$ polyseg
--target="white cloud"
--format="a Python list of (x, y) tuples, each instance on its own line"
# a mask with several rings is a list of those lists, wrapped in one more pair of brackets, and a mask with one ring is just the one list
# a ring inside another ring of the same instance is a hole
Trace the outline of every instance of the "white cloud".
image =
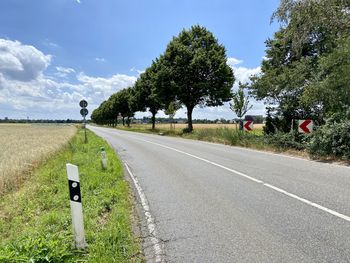
[(233, 67), (234, 74), (236, 79), (236, 81), (235, 86), (239, 82), (245, 83), (250, 81), (250, 77), (254, 75), (258, 74), (261, 72), (261, 68), (259, 67), (254, 68), (238, 67)]
[(145, 72), (145, 70), (140, 70), (133, 67), (133, 68), (130, 69), (130, 72), (137, 72), (138, 76), (139, 75)]
[(16, 80), (29, 81), (35, 79), (47, 68), (51, 61), (51, 55), (44, 55), (43, 53), (32, 46), (22, 44), (18, 41), (13, 41), (4, 39), (0, 39), (0, 73), (2, 73), (5, 78)]
[(44, 45), (52, 48), (58, 48), (61, 47), (57, 44), (53, 42), (48, 39), (45, 39), (43, 42)]
[(232, 57), (227, 59), (227, 63), (232, 69), (233, 70), (236, 81), (235, 80), (234, 88), (237, 88), (238, 82), (240, 82), (245, 83), (250, 81), (250, 77), (254, 75), (258, 74), (261, 72), (261, 68), (260, 67), (252, 68), (248, 68), (240, 66), (237, 67), (236, 65), (243, 63), (243, 60), (240, 60)]
[(232, 67), (234, 67), (234, 66), (242, 63), (243, 61), (244, 60), (240, 60), (236, 58), (231, 57), (227, 59), (227, 64)]
[[(0, 91), (1, 113), (0, 118), (7, 116), (11, 118), (17, 118), (29, 116), (32, 118), (43, 118), (45, 119), (58, 118), (64, 119), (69, 118), (80, 118), (78, 102), (83, 98), (88, 99), (90, 111), (95, 108), (104, 100), (118, 90), (132, 85), (136, 81), (136, 77), (121, 74), (117, 74), (106, 78), (89, 76), (81, 72), (76, 75), (76, 84), (69, 83), (65, 80), (57, 80), (49, 76), (44, 72), (51, 62), (51, 55), (46, 55), (34, 47), (21, 44), (20, 42), (0, 39)], [(77, 71), (72, 68), (57, 66), (54, 75), (64, 77)]]
[(77, 0), (75, 1), (79, 4), (81, 4), (81, 0)]
[[(98, 103), (102, 102), (102, 100), (108, 99), (110, 95), (119, 90), (125, 88), (132, 86), (135, 82), (137, 78), (136, 77), (122, 74), (117, 74), (112, 76), (108, 78), (87, 76), (85, 73), (82, 72), (77, 75), (77, 78), (80, 83), (77, 87), (77, 90), (93, 98), (96, 96), (100, 101)], [(95, 101), (97, 99), (92, 99)]]
[(97, 57), (96, 59), (95, 57), (95, 61), (100, 62), (105, 62), (106, 61), (105, 58), (101, 58)]
[(61, 67), (57, 66), (56, 68), (57, 72), (56, 71), (55, 75), (62, 78), (66, 78), (69, 74), (74, 73), (75, 73), (75, 70), (72, 68)]

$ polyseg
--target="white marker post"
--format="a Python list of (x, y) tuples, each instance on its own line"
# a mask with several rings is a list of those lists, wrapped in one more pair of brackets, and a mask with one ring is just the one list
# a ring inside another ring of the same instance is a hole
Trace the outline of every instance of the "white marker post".
[(73, 231), (75, 239), (75, 244), (76, 248), (80, 249), (84, 249), (86, 246), (84, 230), (83, 215), (81, 199), (80, 184), (78, 168), (77, 165), (67, 164), (66, 163), (68, 181), (70, 197), (70, 201), (72, 220)]
[(102, 167), (104, 170), (107, 169), (107, 157), (104, 147), (101, 147), (101, 161)]

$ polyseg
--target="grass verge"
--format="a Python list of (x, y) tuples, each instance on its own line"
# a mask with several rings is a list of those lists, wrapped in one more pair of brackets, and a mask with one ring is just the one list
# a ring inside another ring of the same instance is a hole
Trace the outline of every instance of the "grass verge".
[(134, 126), (128, 127), (117, 126), (117, 129), (152, 134), (157, 134), (161, 135), (168, 136), (180, 137), (190, 139), (206, 141), (225, 144), (229, 145), (245, 147), (253, 148), (263, 150), (273, 150), (280, 151), (283, 149), (269, 145), (263, 135), (262, 129), (257, 129), (250, 132), (245, 132), (230, 128), (225, 127), (215, 128), (204, 128), (194, 129), (192, 133), (187, 133), (180, 129), (171, 129), (173, 130), (162, 128), (150, 129), (150, 128)]
[(119, 125), (115, 128), (129, 131), (178, 137), (224, 144), (234, 146), (244, 147), (259, 150), (285, 154), (314, 160), (322, 162), (335, 163), (342, 165), (350, 165), (350, 160), (345, 159), (331, 154), (321, 155), (315, 154), (311, 154), (308, 150), (307, 144), (302, 141), (306, 139), (297, 139), (297, 135), (303, 137), (303, 135), (290, 133), (277, 133), (273, 135), (263, 135), (263, 129), (256, 129), (250, 132), (245, 132), (226, 127), (212, 128), (202, 128), (194, 129), (192, 133), (187, 133), (180, 129), (158, 128), (152, 129), (144, 125), (135, 125), (128, 127)]
[[(9, 193), (1, 197), (0, 204), (0, 262), (143, 262), (143, 257), (138, 243), (133, 235), (131, 225), (131, 205), (128, 184), (123, 178), (123, 169), (113, 150), (100, 138), (88, 131), (89, 144), (83, 144), (83, 131), (79, 130), (76, 136), (55, 156), (37, 169), (32, 177), (25, 182), (22, 188), (15, 192)], [(86, 237), (88, 248), (84, 251), (74, 250), (70, 213), (69, 197), (66, 170), (65, 164), (69, 162), (79, 166)], [(99, 150), (101, 146), (105, 147), (108, 158), (108, 170), (101, 169)]]

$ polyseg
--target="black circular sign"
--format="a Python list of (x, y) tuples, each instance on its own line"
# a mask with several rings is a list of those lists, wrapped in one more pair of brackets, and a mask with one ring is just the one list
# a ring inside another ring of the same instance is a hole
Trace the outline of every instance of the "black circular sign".
[(87, 107), (88, 104), (86, 100), (81, 100), (79, 104), (81, 108), (82, 107), (83, 108)]
[(80, 114), (83, 116), (86, 116), (88, 113), (88, 109), (84, 108), (80, 110)]

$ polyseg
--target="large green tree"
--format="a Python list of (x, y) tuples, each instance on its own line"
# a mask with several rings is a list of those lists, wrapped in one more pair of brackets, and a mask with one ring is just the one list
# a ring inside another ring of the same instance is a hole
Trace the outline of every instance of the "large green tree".
[[(273, 17), (281, 22), (281, 29), (275, 33), (274, 38), (267, 40), (266, 58), (262, 63), (262, 73), (252, 78), (251, 91), (257, 99), (262, 99), (275, 106), (275, 117), (279, 118), (282, 130), (289, 131), (292, 119), (301, 118), (311, 118), (321, 123), (331, 112), (326, 108), (335, 108), (329, 105), (331, 94), (336, 97), (341, 96), (341, 89), (332, 89), (331, 93), (325, 92), (330, 86), (325, 81), (329, 75), (320, 73), (325, 71), (327, 62), (335, 58), (331, 54), (336, 51), (341, 44), (343, 39), (349, 37), (349, 0), (281, 0), (281, 4)], [(337, 70), (333, 67), (334, 78), (342, 79), (344, 75), (342, 71)], [(317, 96), (316, 91), (320, 92), (323, 96)]]
[(186, 106), (187, 110), (188, 124), (188, 131), (193, 131), (192, 118), (192, 114), (194, 107), (198, 105), (217, 106), (222, 105), (224, 101), (229, 101), (231, 97), (231, 90), (234, 80), (234, 76), (232, 70), (227, 64), (226, 50), (223, 45), (219, 44), (214, 35), (205, 28), (201, 26), (193, 26), (188, 30), (184, 30), (168, 44), (165, 53), (160, 59), (157, 66), (160, 68), (157, 81), (158, 85), (158, 89), (162, 89), (167, 101), (177, 101)]
[(156, 80), (157, 76), (157, 67), (156, 62), (153, 62), (151, 66), (147, 68), (145, 72), (141, 74), (139, 78), (136, 82), (134, 86), (134, 94), (133, 99), (138, 111), (143, 111), (147, 108), (151, 112), (152, 116), (152, 129), (155, 129), (155, 117), (158, 111), (164, 108), (163, 100), (159, 97), (159, 93), (156, 92), (157, 86)]
[(133, 117), (134, 113), (133, 108), (133, 104), (132, 106), (133, 100), (131, 99), (132, 93), (132, 87), (128, 87), (130, 88), (123, 89), (119, 91), (114, 95), (114, 99), (112, 103), (114, 104), (114, 109), (117, 110), (116, 114), (121, 114), (122, 118), (123, 125), (125, 125), (125, 118), (127, 118), (127, 123), (129, 126), (130, 122), (130, 118)]

